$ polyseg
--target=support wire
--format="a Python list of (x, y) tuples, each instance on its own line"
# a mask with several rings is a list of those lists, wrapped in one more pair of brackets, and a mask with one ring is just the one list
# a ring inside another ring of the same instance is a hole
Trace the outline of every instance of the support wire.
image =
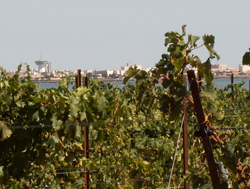
[(169, 179), (168, 186), (167, 188), (169, 189), (170, 187), (170, 185), (172, 177), (174, 167), (175, 163), (176, 156), (178, 147), (180, 141), (180, 137), (182, 129), (184, 122), (184, 120), (186, 112), (186, 104), (184, 108), (183, 116), (181, 124), (179, 133), (177, 142), (175, 152), (172, 166), (170, 175)]

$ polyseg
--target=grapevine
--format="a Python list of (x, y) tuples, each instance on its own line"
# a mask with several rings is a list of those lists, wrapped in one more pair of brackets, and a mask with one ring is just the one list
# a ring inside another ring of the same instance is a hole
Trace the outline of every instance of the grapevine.
[[(31, 81), (29, 66), (25, 67), (29, 77), (23, 78), (18, 77), (23, 65), (19, 66), (14, 76), (10, 78), (5, 70), (1, 67), (0, 72), (0, 188), (83, 188), (85, 168), (90, 171), (90, 188), (157, 188), (167, 187), (174, 154), (177, 146), (176, 160), (172, 177), (171, 187), (181, 187), (186, 180), (194, 188), (202, 187), (211, 188), (211, 179), (208, 173), (208, 166), (205, 160), (205, 153), (199, 138), (194, 136), (197, 124), (192, 99), (183, 79), (188, 69), (196, 69), (201, 75), (201, 89), (202, 103), (208, 122), (213, 126), (216, 133), (212, 142), (215, 158), (218, 165), (222, 187), (244, 188), (250, 186), (249, 177), (250, 170), (249, 163), (250, 152), (247, 147), (250, 143), (249, 138), (249, 92), (242, 88), (242, 84), (234, 84), (234, 102), (231, 98), (232, 94), (229, 90), (230, 86), (224, 89), (214, 88), (210, 61), (214, 58), (220, 58), (214, 49), (215, 38), (211, 35), (206, 35), (202, 37), (203, 42), (198, 45), (200, 37), (191, 35), (186, 36), (186, 29), (183, 25), (181, 35), (177, 32), (170, 32), (166, 33), (165, 45), (168, 49), (150, 73), (133, 67), (127, 71), (124, 80), (124, 87), (120, 88), (116, 85), (89, 79), (88, 88), (80, 87), (71, 91), (68, 86), (73, 83), (71, 78), (66, 76), (60, 83), (58, 88), (43, 89)], [(188, 119), (189, 149), (189, 172), (184, 176), (182, 152), (182, 142), (178, 147), (177, 141), (184, 111), (183, 99), (189, 99), (186, 109)], [(89, 125), (90, 151), (90, 159), (85, 159), (83, 146), (84, 140), (84, 125)], [(198, 56), (193, 54), (197, 48), (207, 48), (209, 55), (203, 63)], [(127, 83), (132, 76), (136, 79), (136, 84)], [(234, 127), (234, 130), (223, 128)]]

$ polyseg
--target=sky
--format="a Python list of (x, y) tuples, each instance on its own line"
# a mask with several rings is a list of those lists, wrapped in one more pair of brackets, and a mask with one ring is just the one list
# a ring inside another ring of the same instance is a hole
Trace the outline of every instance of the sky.
[[(6, 0), (0, 0), (0, 66), (9, 71), (14, 71), (20, 63), (25, 63), (29, 64), (31, 68), (36, 69), (35, 61), (41, 58), (50, 61), (52, 70), (80, 70), (118, 69), (127, 64), (133, 65), (135, 64), (142, 65), (143, 68), (152, 67), (160, 60), (162, 54), (167, 52), (164, 43), (165, 39), (164, 34), (169, 31), (176, 31), (181, 33), (181, 26), (186, 25), (186, 33), (202, 37), (204, 34), (215, 35), (215, 44), (214, 48), (221, 57), (218, 61), (215, 59), (211, 62), (225, 64), (229, 67), (236, 68), (241, 64), (244, 53), (249, 50), (250, 44), (250, 0), (226, 0), (228, 1), (216, 0), (205, 1), (197, 0), (188, 0), (190, 1), (178, 0), (173, 1), (167, 0), (107, 0), (103, 1), (99, 0)], [(204, 47), (192, 52), (197, 55), (204, 61), (208, 58), (209, 54)], [(197, 42), (202, 45), (202, 38)]]

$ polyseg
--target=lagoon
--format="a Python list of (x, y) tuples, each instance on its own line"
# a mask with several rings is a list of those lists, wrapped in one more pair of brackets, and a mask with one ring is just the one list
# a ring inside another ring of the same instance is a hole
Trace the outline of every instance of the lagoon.
[[(229, 78), (222, 78), (218, 79), (214, 79), (215, 83), (215, 87), (220, 87), (218, 88), (222, 89), (227, 86), (227, 85), (231, 83), (231, 79)], [(245, 81), (245, 84), (242, 86), (245, 87), (248, 91), (249, 89), (249, 82), (250, 78), (234, 78), (234, 82), (235, 84), (238, 83), (242, 83), (240, 82)], [(59, 85), (59, 83), (37, 83), (37, 85), (41, 86), (43, 89), (50, 88), (57, 88)], [(121, 88), (123, 87), (122, 82), (123, 81), (110, 81), (108, 82), (104, 82), (107, 83), (112, 83), (117, 85)]]

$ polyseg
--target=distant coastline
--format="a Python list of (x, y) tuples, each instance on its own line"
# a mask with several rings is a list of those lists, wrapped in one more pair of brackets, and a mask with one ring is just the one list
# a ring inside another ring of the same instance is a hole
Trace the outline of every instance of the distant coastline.
[[(239, 75), (235, 76), (234, 74), (233, 78), (250, 78), (250, 75)], [(224, 79), (231, 78), (231, 76), (214, 76), (214, 79)]]
[[(41, 81), (36, 80), (32, 80), (34, 84), (35, 83), (60, 83), (61, 80), (50, 80), (52, 81), (46, 80), (39, 80)], [(107, 79), (101, 78), (103, 79), (92, 79), (95, 80), (107, 82), (119, 81), (123, 81), (124, 80), (119, 78), (111, 79), (113, 78)], [(135, 79), (130, 79), (133, 80)]]
[[(106, 82), (122, 81), (124, 80), (121, 78), (104, 78), (100, 79), (101, 78), (97, 79), (92, 79), (95, 80)], [(61, 80), (50, 80), (52, 81), (44, 80), (36, 81), (38, 80), (32, 80), (33, 82), (38, 84), (41, 83), (60, 83)], [(214, 76), (214, 79), (229, 79), (232, 77), (230, 76)], [(233, 77), (236, 78), (244, 78), (242, 79), (247, 78), (245, 79), (250, 78), (250, 75), (241, 75), (243, 76), (238, 75)], [(130, 79), (133, 80), (135, 79)]]
[(60, 83), (60, 81), (42, 81), (32, 80), (33, 83)]

